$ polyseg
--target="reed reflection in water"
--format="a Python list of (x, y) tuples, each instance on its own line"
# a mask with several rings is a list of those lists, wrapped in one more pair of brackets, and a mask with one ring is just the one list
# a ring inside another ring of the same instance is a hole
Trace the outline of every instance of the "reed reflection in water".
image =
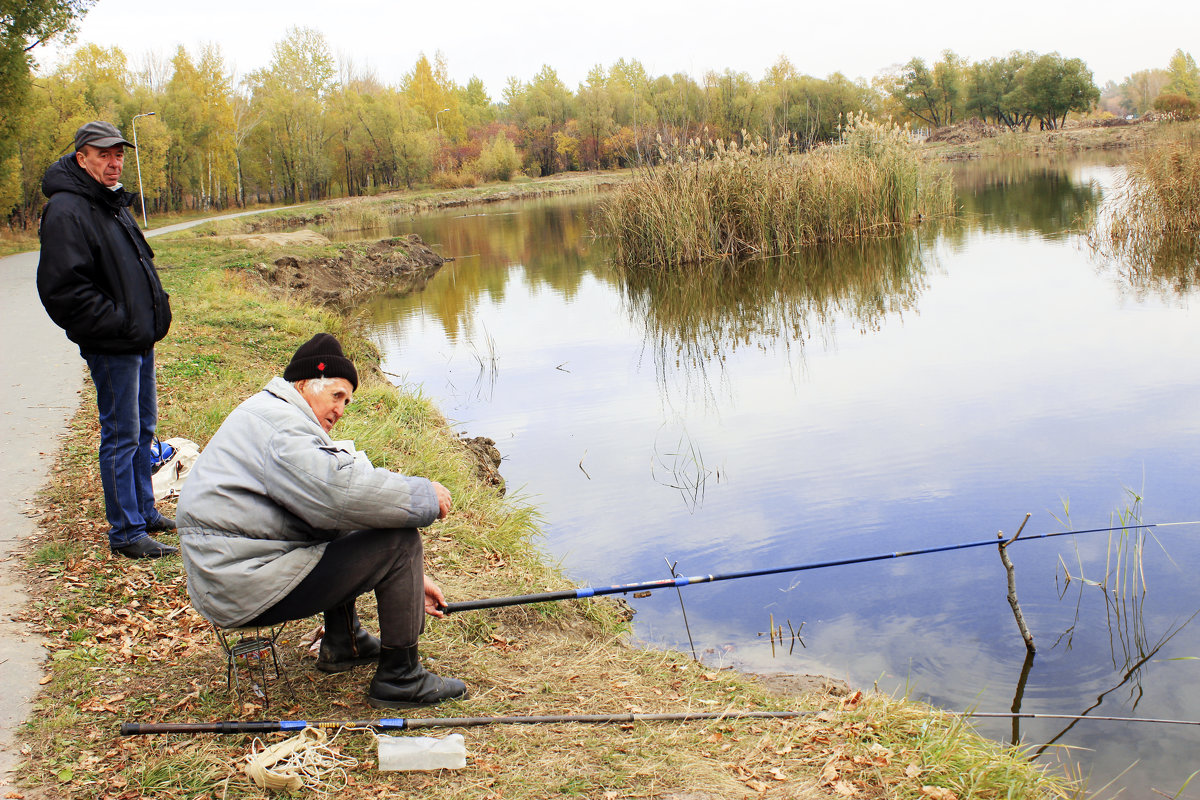
[(807, 342), (815, 337), (824, 350), (833, 346), (839, 324), (849, 323), (851, 332), (865, 334), (879, 330), (886, 316), (912, 310), (925, 283), (926, 264), (937, 260), (921, 241), (932, 234), (927, 230), (883, 238), (865, 239), (839, 245), (814, 246), (794, 255), (740, 262), (722, 261), (691, 269), (665, 271), (634, 267), (623, 271), (620, 286), (631, 321), (644, 332), (645, 348), (650, 351), (665, 402), (697, 400), (715, 403), (715, 393), (722, 382), (721, 366), (742, 347), (776, 354), (789, 363), (802, 365)]

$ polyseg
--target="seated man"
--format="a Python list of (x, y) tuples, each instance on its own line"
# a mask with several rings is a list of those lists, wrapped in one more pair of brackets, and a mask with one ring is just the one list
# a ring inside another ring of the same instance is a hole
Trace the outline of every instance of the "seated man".
[[(389, 708), (413, 707), (467, 696), (464, 683), (428, 673), (420, 664), (417, 645), (426, 613), (441, 618), (444, 596), (423, 573), (423, 545), (418, 529), (448, 515), (452, 496), (440, 483), (376, 468), (349, 441), (333, 441), (329, 435), (357, 388), (357, 373), (334, 336), (322, 332), (299, 348), (282, 374), (232, 412), (202, 452), (181, 491), (177, 519), (191, 602), (204, 617), (222, 627), (267, 626), (324, 612), (325, 631), (316, 667), (327, 672), (341, 672), (359, 664), (379, 662), (366, 696), (371, 706)], [(360, 627), (354, 598), (372, 589), (378, 602), (380, 640)]]

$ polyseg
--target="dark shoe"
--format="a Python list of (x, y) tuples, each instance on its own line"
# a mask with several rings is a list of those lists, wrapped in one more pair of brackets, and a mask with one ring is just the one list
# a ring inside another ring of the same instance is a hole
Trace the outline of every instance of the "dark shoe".
[(151, 558), (157, 558), (178, 553), (178, 548), (158, 542), (149, 536), (145, 536), (125, 546), (111, 548), (112, 552), (132, 559)]
[(328, 673), (343, 672), (359, 665), (378, 662), (380, 652), (380, 640), (362, 628), (352, 603), (348, 603), (325, 612), (325, 628), (316, 665), (318, 670)]
[(156, 522), (147, 524), (146, 529), (148, 533), (166, 532), (176, 530), (176, 523), (174, 519), (161, 514), (159, 518)]
[(382, 647), (378, 668), (366, 694), (368, 704), (376, 708), (409, 708), (436, 704), (446, 700), (467, 698), (467, 689), (464, 683), (455, 679), (443, 678), (426, 671), (420, 664), (418, 646), (405, 648)]

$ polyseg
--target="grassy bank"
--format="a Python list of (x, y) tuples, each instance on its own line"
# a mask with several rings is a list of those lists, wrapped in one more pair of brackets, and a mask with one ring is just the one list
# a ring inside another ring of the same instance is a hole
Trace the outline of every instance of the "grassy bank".
[(660, 166), (644, 170), (614, 192), (601, 206), (599, 230), (611, 240), (619, 264), (675, 266), (723, 258), (761, 257), (792, 253), (807, 245), (894, 233), (924, 218), (950, 215), (954, 211), (953, 188), (948, 174), (919, 157), (918, 148), (901, 128), (860, 118), (851, 121), (840, 144), (820, 147), (803, 155), (769, 153), (764, 143), (741, 147), (718, 142), (713, 149), (696, 142)]

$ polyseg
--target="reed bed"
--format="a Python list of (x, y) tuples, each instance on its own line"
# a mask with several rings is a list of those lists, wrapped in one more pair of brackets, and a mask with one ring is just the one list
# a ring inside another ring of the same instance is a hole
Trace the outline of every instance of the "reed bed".
[(1094, 251), (1107, 258), (1119, 262), (1131, 285), (1142, 290), (1165, 284), (1181, 292), (1195, 286), (1200, 269), (1200, 124), (1177, 126), (1130, 159), (1113, 204), (1093, 220), (1087, 238)]
[(1131, 159), (1123, 186), (1128, 204), (1120, 214), (1114, 216), (1110, 234), (1113, 240), (1134, 240), (1157, 237), (1162, 234), (1193, 235), (1200, 233), (1200, 128), (1193, 127), (1177, 136), (1141, 151)]
[(626, 265), (678, 266), (717, 259), (762, 257), (792, 253), (808, 245), (896, 233), (923, 219), (953, 214), (955, 203), (950, 175), (940, 167), (923, 161), (905, 129), (859, 116), (848, 120), (839, 142), (797, 156), (758, 140), (749, 144), (691, 141), (671, 153), (660, 149), (661, 164), (646, 169), (601, 205), (598, 231), (612, 240), (616, 261)]

